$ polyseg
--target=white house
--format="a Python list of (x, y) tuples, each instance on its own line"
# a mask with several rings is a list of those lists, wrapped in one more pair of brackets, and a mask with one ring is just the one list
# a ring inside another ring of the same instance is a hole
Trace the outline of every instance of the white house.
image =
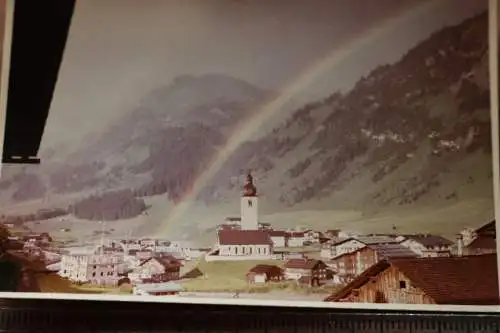
[(357, 250), (366, 246), (366, 244), (357, 239), (353, 238), (348, 238), (335, 243), (325, 243), (321, 250), (321, 257), (325, 259), (331, 259), (336, 257), (347, 253), (351, 253), (357, 251)]
[(276, 230), (270, 230), (269, 233), (270, 236), (273, 244), (273, 247), (287, 247), (288, 245), (288, 234), (286, 231)]
[(81, 255), (63, 255), (61, 259), (59, 275), (68, 279), (74, 282), (89, 283), (97, 285), (116, 285), (119, 279), (118, 275), (123, 265), (123, 256), (118, 255), (86, 254)]
[(400, 244), (410, 249), (416, 254), (421, 257), (447, 257), (451, 256), (452, 251), (454, 244), (453, 242), (440, 236), (426, 234), (424, 235), (406, 235), (404, 240)]
[(304, 231), (289, 231), (288, 234), (288, 246), (291, 247), (300, 247), (304, 246), (304, 242), (306, 242), (306, 236)]
[(321, 237), (321, 232), (310, 229), (308, 229), (304, 231), (305, 241), (312, 242), (310, 243), (315, 243), (319, 242), (319, 238)]

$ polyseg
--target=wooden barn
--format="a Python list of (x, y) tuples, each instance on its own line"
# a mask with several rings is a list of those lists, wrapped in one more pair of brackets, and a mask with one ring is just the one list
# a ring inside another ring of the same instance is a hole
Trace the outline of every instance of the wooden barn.
[(399, 303), (406, 304), (445, 304), (468, 305), (499, 305), (499, 295), (497, 265), (497, 256), (492, 254), (478, 256), (401, 259), (383, 260), (371, 267), (341, 290), (324, 300), (331, 302)]
[(275, 265), (271, 265), (259, 264), (250, 269), (246, 276), (248, 283), (265, 283), (271, 281), (279, 281), (283, 280), (284, 276), (283, 269)]

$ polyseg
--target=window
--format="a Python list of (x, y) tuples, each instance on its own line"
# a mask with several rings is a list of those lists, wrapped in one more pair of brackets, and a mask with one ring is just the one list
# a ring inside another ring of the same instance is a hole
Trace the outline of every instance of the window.
[(92, 277), (95, 277), (96, 276), (96, 272), (93, 272), (92, 275)]
[(248, 202), (248, 207), (252, 207), (253, 205), (253, 203), (251, 199), (249, 199)]
[(402, 289), (406, 289), (406, 281), (400, 280), (399, 283), (399, 288)]
[(104, 276), (104, 272), (101, 272), (101, 276)]

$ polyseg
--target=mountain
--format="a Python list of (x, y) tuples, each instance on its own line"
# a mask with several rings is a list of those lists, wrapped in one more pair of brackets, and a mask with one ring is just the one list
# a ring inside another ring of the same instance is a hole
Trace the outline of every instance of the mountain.
[[(199, 204), (213, 209), (223, 204), (238, 208), (239, 186), (246, 170), (252, 169), (263, 198), (261, 206), (264, 213), (297, 210), (359, 210), (366, 216), (424, 207), (444, 208), (464, 202), (485, 201), (486, 215), (493, 212), (487, 34), (487, 16), (485, 12), (460, 24), (440, 30), (408, 51), (398, 62), (379, 66), (362, 78), (346, 93), (334, 92), (326, 98), (306, 104), (290, 113), (283, 109), (283, 118), (268, 132), (256, 133), (256, 139), (244, 143), (228, 159), (198, 195)], [(2, 203), (21, 203), (30, 200), (64, 209), (89, 219), (112, 219), (129, 218), (142, 214), (150, 208), (143, 200), (156, 195), (164, 195), (164, 216), (170, 207), (165, 203), (176, 204), (193, 187), (193, 183), (214, 157), (248, 121), (258, 107), (278, 96), (276, 92), (265, 91), (235, 78), (213, 74), (198, 77), (184, 76), (146, 96), (134, 111), (125, 115), (103, 133), (91, 135), (83, 147), (63, 159), (50, 157), (58, 154), (51, 152), (42, 166), (37, 168), (18, 168), (0, 181)], [(131, 209), (122, 209), (125, 204), (133, 205)], [(471, 216), (458, 214), (464, 221)], [(105, 210), (98, 202), (107, 202)], [(465, 204), (461, 209), (470, 210)]]
[[(256, 108), (272, 97), (272, 93), (256, 88), (244, 81), (222, 75), (213, 74), (199, 77), (183, 76), (166, 86), (160, 87), (144, 98), (134, 111), (125, 115), (103, 133), (92, 133), (81, 148), (64, 157), (59, 156), (50, 148), (41, 153), (46, 157), (41, 166), (31, 167), (10, 166), (5, 169), (0, 184), (2, 191), (0, 198), (4, 206), (44, 198), (45, 204), (74, 208), (75, 201), (86, 200), (83, 206), (87, 207), (99, 197), (109, 198), (108, 192), (117, 193), (124, 200), (117, 200), (123, 204), (131, 201), (127, 191), (132, 191), (137, 196), (147, 196), (167, 193), (170, 200), (175, 201), (181, 196), (183, 191), (209, 161), (211, 156), (227, 139), (228, 135)], [(97, 219), (99, 214), (81, 213), (85, 216), (93, 216)], [(116, 215), (109, 212), (104, 215)]]
[(380, 66), (358, 81), (354, 88), (346, 94), (335, 93), (323, 100), (304, 106), (268, 135), (258, 140), (245, 143), (231, 158), (202, 196), (206, 200), (229, 196), (225, 188), (234, 191), (230, 176), (241, 174), (243, 168), (254, 169), (267, 202), (292, 206), (323, 198), (330, 198), (322, 203), (329, 208), (363, 207), (406, 206), (417, 203), (448, 204), (453, 201), (477, 197), (492, 198), (491, 150), (487, 34), (487, 15), (483, 14), (468, 20), (457, 26), (445, 28), (410, 50), (396, 64)]

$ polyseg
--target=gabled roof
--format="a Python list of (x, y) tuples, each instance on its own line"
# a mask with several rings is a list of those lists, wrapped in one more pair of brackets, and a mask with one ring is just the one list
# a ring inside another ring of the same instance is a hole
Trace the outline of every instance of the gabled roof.
[(340, 301), (349, 295), (352, 290), (360, 288), (374, 277), (392, 266), (399, 271), (410, 280), (412, 284), (434, 300), (438, 304), (475, 305), (499, 305), (499, 294), (497, 264), (496, 254), (491, 255), (484, 255), (460, 257), (423, 258), (409, 259), (399, 259), (383, 260), (368, 269), (340, 291), (329, 297), (324, 301)]
[(410, 239), (426, 247), (427, 248), (432, 248), (438, 246), (444, 246), (448, 247), (453, 245), (453, 242), (443, 237), (436, 235), (424, 234), (421, 234), (417, 235), (406, 235), (405, 237), (406, 239)]
[(263, 274), (281, 274), (283, 271), (283, 269), (275, 265), (273, 265), (259, 264), (250, 269), (248, 273)]
[(263, 230), (220, 230), (218, 233), (219, 244), (224, 245), (271, 245), (272, 243), (270, 238), (269, 231)]
[(474, 239), (471, 243), (466, 246), (466, 248), (473, 249), (492, 249), (492, 250), (497, 248), (497, 245), (496, 238), (488, 236), (478, 236), (478, 237)]
[(355, 241), (359, 243), (363, 243), (361, 241), (355, 238), (351, 237), (347, 238), (339, 240), (331, 245), (336, 246), (338, 246), (347, 242), (351, 241)]
[(373, 245), (366, 245), (352, 252), (344, 253), (332, 259), (332, 261), (337, 261), (342, 258), (349, 256), (355, 255), (359, 252), (365, 251), (368, 249), (375, 251), (381, 259), (397, 258), (416, 258), (418, 255), (406, 247), (399, 244), (375, 244)]
[(182, 266), (181, 262), (172, 256), (166, 255), (168, 256), (154, 256), (147, 259), (141, 262), (139, 266), (142, 266), (148, 262), (152, 261), (150, 260), (154, 260), (156, 261), (165, 268), (179, 268)]
[(326, 266), (322, 261), (314, 259), (306, 258), (299, 258), (295, 259), (290, 259), (284, 264), (285, 268), (300, 269), (311, 269), (315, 268), (318, 264), (320, 265), (324, 265)]
[(402, 245), (398, 244), (375, 244), (367, 246), (375, 251), (376, 251), (379, 256), (386, 259), (393, 258), (416, 258), (418, 255), (408, 248)]
[(494, 220), (490, 222), (475, 230), (478, 235), (485, 235), (496, 236), (496, 220)]
[(382, 244), (400, 243), (395, 238), (388, 236), (382, 236), (378, 235), (376, 236), (362, 236), (354, 237), (354, 238), (367, 245)]

